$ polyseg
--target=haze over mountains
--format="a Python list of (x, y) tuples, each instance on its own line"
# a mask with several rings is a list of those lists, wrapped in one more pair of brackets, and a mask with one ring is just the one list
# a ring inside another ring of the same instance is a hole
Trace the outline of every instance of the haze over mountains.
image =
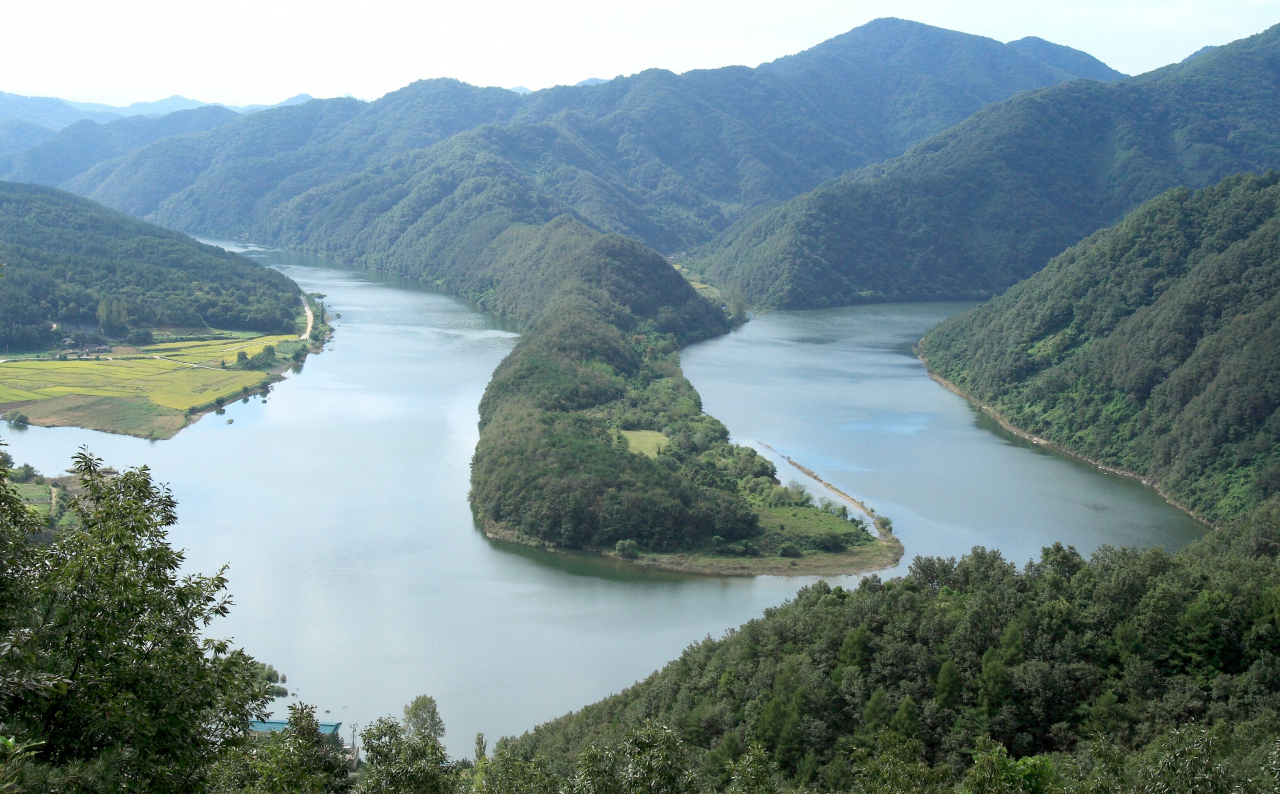
[[(1065, 66), (1107, 77), (1115, 74), (1085, 54), (1025, 41), (1012, 45), (899, 20), (879, 20), (799, 54), (754, 68), (732, 67), (677, 75), (655, 69), (595, 86), (553, 88), (522, 96), (506, 90), (477, 88), (449, 80), (421, 81), (368, 104), (350, 100), (323, 100), (257, 114), (201, 134), (158, 141), (121, 159), (105, 162), (62, 184), (70, 190), (175, 228), (281, 242), (307, 239), (306, 245), (347, 257), (396, 258), (386, 249), (399, 226), (415, 225), (415, 235), (431, 233), (421, 216), (467, 182), (466, 191), (495, 190), (485, 198), (454, 198), (473, 207), (484, 205), (535, 223), (568, 211), (601, 230), (618, 231), (670, 253), (705, 242), (749, 209), (794, 196), (848, 169), (883, 160), (963, 119), (990, 102), (1076, 78)], [(298, 217), (300, 206), (343, 208), (345, 228), (339, 232), (323, 217)], [(353, 221), (370, 242), (356, 238)]]
[[(49, 97), (28, 97), (0, 92), (0, 179), (54, 185), (104, 159), (119, 157), (159, 138), (209, 128), (214, 118), (221, 122), (269, 108), (303, 103), (313, 98), (302, 93), (278, 104), (234, 107), (205, 103), (177, 95), (155, 102), (136, 102), (126, 107), (74, 102)], [(71, 128), (68, 141), (51, 150), (31, 153), (26, 164), (15, 169), (11, 158)], [(162, 121), (161, 118), (188, 111), (203, 111)], [(101, 143), (102, 138), (115, 138), (108, 146)]]

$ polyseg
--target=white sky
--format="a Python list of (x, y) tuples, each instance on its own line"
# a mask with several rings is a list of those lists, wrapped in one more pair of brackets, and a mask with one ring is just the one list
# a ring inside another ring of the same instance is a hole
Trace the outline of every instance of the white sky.
[(449, 2), (242, 0), (149, 2), (142, 0), (0, 0), (0, 91), (117, 104), (181, 94), (204, 101), (232, 104), (272, 103), (298, 93), (374, 98), (420, 78), (449, 76), (479, 85), (543, 87), (661, 67), (678, 72), (734, 64), (753, 65), (798, 51), (878, 17), (895, 16), (1008, 41), (1031, 34), (1090, 52), (1123, 72), (1140, 73), (1180, 59), (1207, 44), (1221, 44), (1259, 32), (1280, 21), (1280, 0), (719, 0), (552, 0), (538, 3), (516, 0), (456, 0)]

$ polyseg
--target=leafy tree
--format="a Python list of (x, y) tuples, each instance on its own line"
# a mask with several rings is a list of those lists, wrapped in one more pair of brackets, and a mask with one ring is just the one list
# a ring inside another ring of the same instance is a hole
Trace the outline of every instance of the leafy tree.
[(47, 544), (31, 543), (37, 522), (8, 483), (8, 469), (0, 469), (0, 565), (0, 690), (6, 734), (27, 751), (21, 786), (26, 790), (107, 789), (118, 786), (157, 792), (188, 791), (202, 784), (214, 760), (245, 740), (249, 720), (261, 716), (267, 699), (252, 659), (223, 641), (204, 637), (211, 622), (228, 611), (225, 576), (179, 575), (183, 556), (168, 545), (165, 531), (176, 522), (175, 503), (166, 489), (155, 485), (145, 467), (113, 475), (85, 451), (73, 463), (84, 493), (71, 504), (77, 520)]
[(981, 737), (974, 751), (974, 765), (965, 776), (960, 788), (961, 794), (1046, 794), (1050, 791), (1054, 776), (1052, 763), (1047, 758), (1035, 757), (1016, 760), (1010, 758), (1005, 748), (986, 737)]
[(237, 748), (215, 767), (211, 788), (214, 794), (341, 794), (352, 789), (350, 765), (335, 741), (321, 733), (313, 705), (290, 704), (288, 725), (283, 731), (255, 741), (247, 746)]
[(408, 730), (400, 723), (390, 718), (381, 718), (360, 733), (366, 763), (356, 790), (362, 794), (445, 794), (455, 791), (459, 781), (459, 770), (448, 758), (436, 737), (426, 730), (416, 732)]
[(657, 723), (649, 722), (628, 733), (617, 747), (609, 748), (588, 747), (578, 759), (577, 768), (567, 790), (573, 794), (691, 794), (696, 790), (695, 781), (690, 771), (685, 749), (674, 731)]
[(421, 695), (413, 699), (404, 709), (404, 725), (408, 733), (412, 736), (423, 736), (439, 742), (445, 734), (445, 724), (439, 713), (437, 704), (434, 698), (426, 695)]

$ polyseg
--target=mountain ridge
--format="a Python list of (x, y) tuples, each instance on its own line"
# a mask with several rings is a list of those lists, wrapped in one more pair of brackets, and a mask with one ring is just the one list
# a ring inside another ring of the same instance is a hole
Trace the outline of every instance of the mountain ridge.
[[(856, 29), (835, 44), (828, 43), (754, 69), (735, 67), (676, 74), (655, 69), (588, 87), (558, 87), (523, 95), (502, 89), (482, 89), (451, 81), (421, 81), (359, 108), (338, 126), (375, 132), (372, 143), (335, 129), (332, 137), (292, 134), (289, 129), (312, 104), (268, 111), (275, 126), (268, 136), (296, 140), (293, 148), (236, 152), (239, 120), (227, 130), (190, 143), (198, 152), (160, 142), (67, 181), (67, 189), (175, 228), (228, 235), (261, 236), (271, 229), (266, 218), (310, 190), (385, 164), (458, 133), (494, 136), (483, 125), (545, 125), (529, 133), (549, 141), (538, 153), (518, 154), (548, 192), (602, 229), (626, 233), (662, 250), (674, 251), (707, 240), (746, 209), (793, 195), (853, 166), (876, 161), (964, 117), (992, 99), (1073, 77), (993, 40), (890, 19)], [(883, 47), (903, 49), (910, 74), (874, 72), (875, 58), (850, 61), (850, 44), (882, 40)], [(142, 175), (163, 171), (182, 174), (180, 183), (169, 185)], [(405, 135), (398, 141), (377, 136), (394, 119)], [(439, 135), (420, 134), (429, 108)], [(615, 217), (633, 217), (636, 223), (612, 225)], [(222, 197), (239, 196), (234, 208)], [(782, 102), (784, 115), (772, 109)]]
[(1280, 137), (1269, 120), (1280, 114), (1280, 26), (1185, 62), (1111, 84), (1084, 80), (1025, 93), (989, 106), (895, 159), (850, 172), (816, 189), (742, 219), (696, 253), (695, 267), (716, 285), (762, 306), (801, 308), (890, 300), (986, 299), (1039, 269), (1055, 254), (1167, 188), (1180, 184), (1203, 187), (1236, 172), (1280, 167)]

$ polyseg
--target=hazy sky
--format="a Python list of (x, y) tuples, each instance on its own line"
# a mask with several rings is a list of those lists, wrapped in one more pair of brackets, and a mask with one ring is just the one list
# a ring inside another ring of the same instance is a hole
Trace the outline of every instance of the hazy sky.
[(451, 2), (241, 0), (144, 2), (140, 0), (0, 0), (4, 31), (0, 55), (0, 91), (120, 104), (175, 95), (231, 104), (270, 103), (301, 92), (323, 97), (347, 94), (372, 99), (417, 79), (449, 75), (479, 85), (543, 87), (661, 67), (676, 71), (736, 64), (753, 65), (804, 49), (877, 17), (895, 16), (1008, 41), (1030, 34), (1088, 51), (1123, 72), (1140, 73), (1180, 59), (1207, 44), (1221, 44), (1256, 33), (1280, 21), (1280, 0), (799, 0), (614, 0), (530, 2), (526, 0), (455, 0)]

